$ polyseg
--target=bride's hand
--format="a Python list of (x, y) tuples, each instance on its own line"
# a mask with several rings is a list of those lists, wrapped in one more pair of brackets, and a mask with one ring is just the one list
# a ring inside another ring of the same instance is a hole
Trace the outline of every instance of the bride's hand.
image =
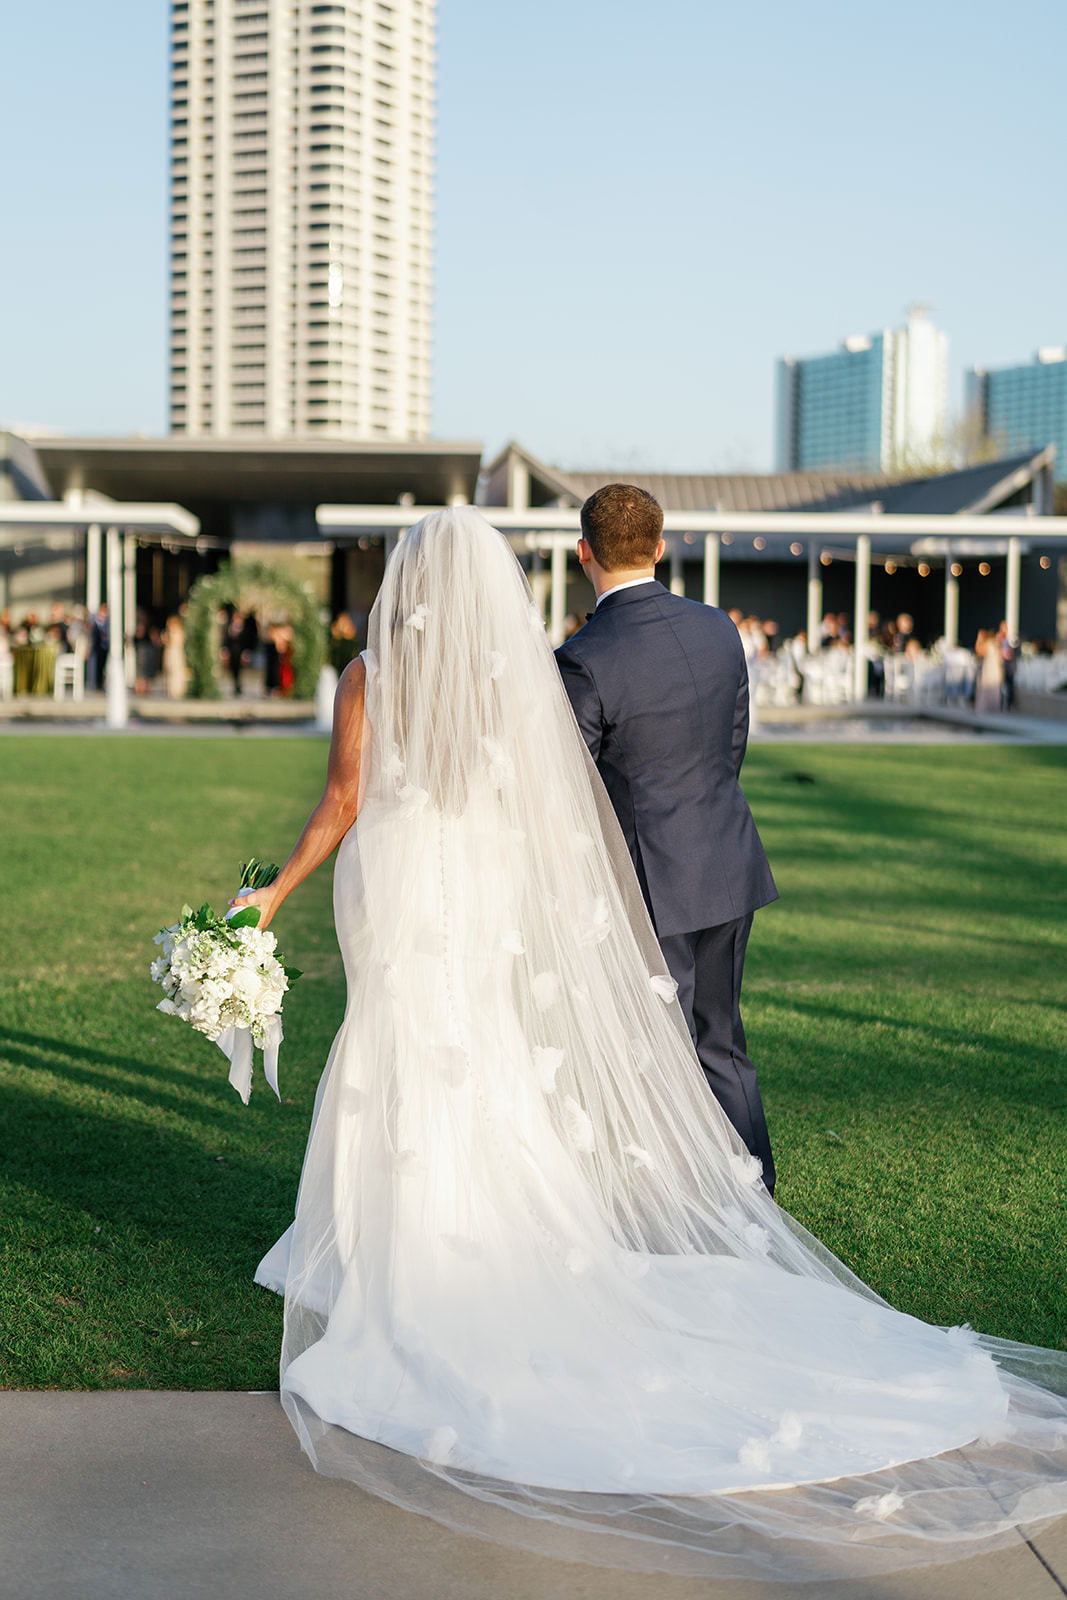
[(229, 907), (240, 910), (254, 906), (260, 908), (260, 917), (256, 926), (261, 930), (265, 930), (269, 925), (280, 903), (271, 885), (261, 890), (240, 893), (227, 902)]

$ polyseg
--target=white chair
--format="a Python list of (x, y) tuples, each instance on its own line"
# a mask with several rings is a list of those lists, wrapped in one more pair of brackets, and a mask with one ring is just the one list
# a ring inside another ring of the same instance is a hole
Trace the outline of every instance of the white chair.
[(843, 705), (851, 702), (853, 697), (853, 654), (850, 648), (834, 648), (825, 653), (827, 659), (823, 691), (823, 703), (831, 705)]
[(826, 671), (821, 653), (808, 655), (803, 662), (803, 684), (802, 699), (805, 704), (819, 706), (825, 704)]
[(10, 652), (0, 653), (0, 701), (5, 701), (13, 698), (14, 686), (14, 679), (13, 658)]
[(946, 651), (943, 696), (946, 703), (952, 705), (968, 698), (974, 679), (974, 659), (970, 651), (959, 647), (952, 647)]
[(886, 667), (886, 700), (898, 702), (906, 702), (911, 698), (914, 688), (916, 676), (912, 660), (906, 656), (897, 654), (887, 658)]
[(915, 684), (913, 696), (915, 703), (930, 706), (943, 703), (946, 698), (946, 681), (947, 667), (945, 662), (929, 657), (924, 657), (915, 663)]
[(81, 701), (84, 697), (84, 660), (79, 653), (72, 652), (58, 655), (55, 662), (54, 697), (57, 701), (64, 699), (67, 686), (71, 691), (71, 698), (75, 701)]

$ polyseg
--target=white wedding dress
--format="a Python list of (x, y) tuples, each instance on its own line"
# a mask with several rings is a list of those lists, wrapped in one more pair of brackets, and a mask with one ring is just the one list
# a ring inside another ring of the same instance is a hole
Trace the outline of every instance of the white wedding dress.
[(959, 1557), (1067, 1509), (1067, 1357), (922, 1323), (885, 1305), (768, 1198), (755, 1163), (708, 1095), (610, 807), (586, 755), (522, 575), (504, 540), (471, 510), (429, 516), (397, 547), (371, 621), (360, 816), (338, 851), (333, 899), (350, 998), (317, 1097), (293, 1227), (261, 1263), (257, 1279), (286, 1296), (282, 1400), (315, 1466), (461, 1529), (575, 1560), (720, 1576), (823, 1578)]

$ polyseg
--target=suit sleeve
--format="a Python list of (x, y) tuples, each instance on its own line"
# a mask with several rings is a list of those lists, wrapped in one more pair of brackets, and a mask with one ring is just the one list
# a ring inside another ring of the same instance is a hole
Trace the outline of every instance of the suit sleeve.
[(603, 735), (603, 715), (601, 703), (593, 678), (584, 665), (564, 645), (556, 651), (556, 659), (569, 700), (580, 730), (594, 761), (598, 761)]
[(732, 743), (732, 754), (735, 773), (739, 776), (746, 751), (749, 728), (749, 679), (746, 659), (742, 656), (735, 703)]

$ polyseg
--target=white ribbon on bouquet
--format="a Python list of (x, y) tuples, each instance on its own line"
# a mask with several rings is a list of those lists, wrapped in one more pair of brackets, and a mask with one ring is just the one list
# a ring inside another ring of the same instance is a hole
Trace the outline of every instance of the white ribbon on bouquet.
[[(251, 1030), (244, 1026), (230, 1026), (217, 1036), (215, 1041), (231, 1063), (228, 1081), (238, 1093), (246, 1106), (249, 1102), (252, 1078), (254, 1041)], [(264, 1076), (279, 1099), (278, 1068), (279, 1049), (284, 1037), (280, 1016), (275, 1015), (268, 1018), (262, 1042)]]
[[(253, 1068), (254, 1041), (251, 1030), (245, 1026), (229, 1026), (214, 1040), (231, 1064), (228, 1080), (247, 1106), (249, 1102)], [(263, 1067), (266, 1080), (279, 1099), (278, 1068), (279, 1049), (284, 1037), (280, 1016), (276, 1015), (268, 1018), (262, 1042), (264, 1057)], [(249, 887), (237, 890), (235, 901), (254, 891)], [(227, 921), (242, 908), (238, 903), (225, 915)]]

